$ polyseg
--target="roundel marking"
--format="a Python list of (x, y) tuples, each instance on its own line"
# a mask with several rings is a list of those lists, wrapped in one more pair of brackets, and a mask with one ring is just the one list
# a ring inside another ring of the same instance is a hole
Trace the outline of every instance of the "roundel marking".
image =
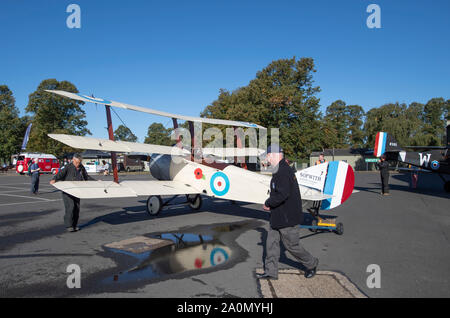
[(212, 266), (215, 266), (223, 263), (228, 260), (229, 257), (227, 252), (224, 249), (220, 248), (214, 248), (211, 252), (210, 257), (210, 261)]
[(230, 182), (228, 178), (225, 173), (224, 173), (220, 171), (215, 173), (214, 173), (210, 181), (210, 187), (213, 193), (218, 196), (222, 196), (226, 194), (229, 190), (230, 184)]
[(431, 162), (431, 168), (434, 170), (439, 169), (440, 165), (439, 161), (435, 160)]

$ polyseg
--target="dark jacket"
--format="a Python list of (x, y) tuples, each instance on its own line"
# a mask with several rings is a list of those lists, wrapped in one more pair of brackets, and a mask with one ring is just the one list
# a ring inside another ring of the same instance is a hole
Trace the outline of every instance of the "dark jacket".
[(95, 180), (87, 174), (86, 170), (82, 164), (81, 163), (78, 170), (72, 163), (71, 163), (67, 165), (56, 174), (53, 178), (54, 180), (59, 181), (82, 181)]
[(282, 159), (278, 166), (278, 170), (272, 177), (270, 184), (270, 197), (266, 200), (265, 205), (269, 207), (271, 215), (270, 220), (270, 224), (273, 229), (279, 229), (287, 227), (291, 227), (303, 223), (303, 218), (301, 198), (300, 192), (297, 180), (291, 167)]
[(385, 160), (386, 161), (381, 161), (376, 164), (377, 168), (379, 169), (382, 176), (388, 176), (389, 174), (389, 163)]

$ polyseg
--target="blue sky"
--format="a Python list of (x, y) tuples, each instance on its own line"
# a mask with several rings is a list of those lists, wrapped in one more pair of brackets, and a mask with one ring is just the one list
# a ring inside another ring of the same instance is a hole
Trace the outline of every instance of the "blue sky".
[[(342, 99), (348, 104), (360, 104), (365, 110), (391, 102), (425, 102), (433, 97), (449, 98), (450, 80), (450, 4), (449, 0), (421, 1), (406, 0), (386, 1), (377, 0), (255, 1), (216, 0), (202, 1), (144, 1), (52, 0), (40, 1), (2, 0), (0, 6), (0, 84), (6, 84), (13, 92), (22, 115), (30, 94), (43, 79), (52, 78), (71, 81), (83, 93), (136, 105), (183, 114), (196, 116), (217, 97), (220, 88), (231, 90), (248, 84), (257, 72), (274, 60), (293, 56), (314, 58), (317, 70), (314, 76), (315, 82), (323, 90), (319, 95), (323, 111), (333, 100)], [(115, 110), (142, 142), (150, 123), (157, 121), (170, 127), (170, 119), (122, 110)], [(94, 136), (107, 137), (104, 108), (86, 103), (85, 108), (90, 130)], [(366, 26), (367, 6), (373, 2), (381, 7), (381, 29), (370, 29)], [(68, 29), (66, 8), (71, 2), (81, 6), (81, 29)], [(121, 123), (113, 114), (114, 127)]]

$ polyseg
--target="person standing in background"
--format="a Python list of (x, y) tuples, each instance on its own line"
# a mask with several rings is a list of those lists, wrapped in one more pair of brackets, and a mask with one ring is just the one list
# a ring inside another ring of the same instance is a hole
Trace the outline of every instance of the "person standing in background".
[(39, 186), (40, 170), (41, 170), (39, 166), (38, 165), (38, 159), (36, 158), (32, 160), (31, 169), (31, 193), (35, 195), (39, 194), (38, 193)]
[(379, 170), (380, 170), (381, 184), (381, 194), (384, 195), (389, 195), (389, 164), (386, 160), (386, 155), (382, 154), (380, 158), (376, 165)]
[(315, 162), (315, 165), (321, 164), (327, 162), (324, 157), (324, 154), (323, 153), (319, 155), (319, 159)]

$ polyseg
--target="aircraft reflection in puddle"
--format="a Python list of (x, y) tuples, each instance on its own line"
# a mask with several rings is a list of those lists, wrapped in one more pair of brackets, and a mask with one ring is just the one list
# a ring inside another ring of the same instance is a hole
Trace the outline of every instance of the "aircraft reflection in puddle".
[[(123, 253), (137, 258), (141, 260), (138, 265), (123, 273), (114, 276), (113, 281), (126, 282), (151, 279), (167, 275), (210, 268), (226, 263), (230, 258), (232, 254), (231, 249), (212, 236), (186, 233), (172, 233), (168, 234), (153, 235), (152, 238), (159, 239), (170, 243), (165, 246), (144, 253), (138, 254), (115, 249), (110, 249), (116, 252)], [(112, 280), (108, 279), (109, 283)]]

